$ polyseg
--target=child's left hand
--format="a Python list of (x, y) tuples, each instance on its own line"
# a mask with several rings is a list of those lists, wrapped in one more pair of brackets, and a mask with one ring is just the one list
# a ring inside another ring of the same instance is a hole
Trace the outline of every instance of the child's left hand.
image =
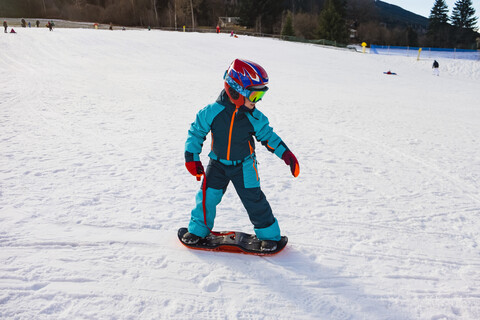
[(282, 161), (283, 159), (285, 163), (290, 166), (291, 172), (294, 177), (297, 177), (299, 174), (300, 173), (299, 164), (295, 156), (291, 151), (287, 150), (283, 153), (282, 157)]

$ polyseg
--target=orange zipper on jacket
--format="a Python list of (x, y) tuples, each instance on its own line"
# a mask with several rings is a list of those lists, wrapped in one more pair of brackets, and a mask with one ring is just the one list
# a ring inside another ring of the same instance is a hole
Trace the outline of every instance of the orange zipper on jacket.
[(229, 133), (228, 146), (227, 151), (227, 155), (226, 160), (230, 160), (230, 156), (231, 142), (233, 127), (234, 122), (236, 114), (237, 114), (239, 108), (237, 105), (236, 109), (232, 115), (230, 128)]
[[(257, 182), (259, 180), (258, 173), (257, 169), (255, 165), (255, 161), (254, 157), (251, 157), (253, 162), (253, 167), (255, 171), (256, 175)], [(252, 155), (254, 150), (253, 149), (251, 144), (249, 140), (248, 142), (250, 150), (250, 155)]]
[(257, 182), (259, 180), (258, 173), (257, 169), (255, 165), (255, 160), (252, 156), (253, 166), (254, 170), (255, 170)]

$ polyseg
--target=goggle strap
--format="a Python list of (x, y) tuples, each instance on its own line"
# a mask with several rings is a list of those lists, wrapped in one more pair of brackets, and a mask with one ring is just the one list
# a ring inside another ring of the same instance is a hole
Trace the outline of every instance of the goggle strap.
[(244, 88), (237, 83), (228, 75), (227, 70), (224, 77), (224, 78), (229, 85), (231, 87), (240, 94), (245, 97), (248, 97), (249, 93), (249, 91)]
[(248, 99), (252, 102), (256, 102), (261, 100), (263, 96), (268, 89), (269, 88), (265, 86), (266, 90), (250, 90), (246, 89), (241, 86), (231, 78), (228, 74), (228, 70), (227, 70), (224, 75), (224, 79), (229, 85), (231, 87), (240, 94)]

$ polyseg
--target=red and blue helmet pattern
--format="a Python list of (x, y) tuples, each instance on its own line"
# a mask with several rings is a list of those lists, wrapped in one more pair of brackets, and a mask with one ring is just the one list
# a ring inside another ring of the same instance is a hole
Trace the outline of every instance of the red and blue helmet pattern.
[(227, 71), (227, 73), (233, 80), (246, 89), (250, 87), (257, 86), (266, 86), (268, 83), (268, 75), (266, 71), (259, 65), (253, 62), (247, 60), (235, 59), (231, 64)]

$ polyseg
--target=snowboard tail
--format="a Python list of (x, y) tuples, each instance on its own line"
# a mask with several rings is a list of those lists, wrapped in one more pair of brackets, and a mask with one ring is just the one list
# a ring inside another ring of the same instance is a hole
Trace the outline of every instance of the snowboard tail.
[(212, 251), (239, 253), (258, 255), (273, 255), (278, 253), (284, 249), (288, 241), (287, 236), (282, 236), (280, 241), (278, 241), (276, 250), (271, 251), (264, 251), (260, 249), (261, 240), (258, 239), (255, 235), (241, 232), (220, 232), (220, 235), (209, 234), (206, 238), (202, 238), (195, 244), (187, 244), (182, 241), (183, 235), (188, 232), (188, 228), (180, 228), (178, 231), (178, 237), (181, 243), (190, 249)]

